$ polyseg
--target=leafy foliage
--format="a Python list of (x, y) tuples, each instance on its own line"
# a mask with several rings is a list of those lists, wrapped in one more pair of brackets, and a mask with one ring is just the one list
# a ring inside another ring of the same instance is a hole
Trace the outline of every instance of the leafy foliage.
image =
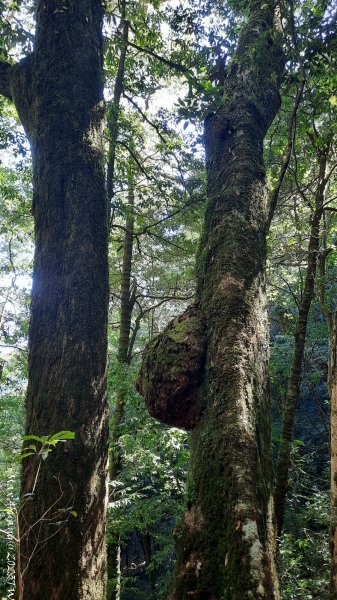
[(298, 534), (285, 533), (280, 540), (279, 559), (281, 594), (282, 600), (327, 600), (329, 596), (327, 581), (329, 577), (329, 554), (328, 550), (329, 538), (328, 532), (329, 512), (329, 501), (327, 493), (317, 492), (308, 498), (298, 515), (297, 521)]
[[(126, 546), (134, 535), (140, 538), (146, 534), (151, 540), (151, 560), (147, 567), (147, 573), (152, 581), (154, 597), (160, 599), (167, 598), (169, 581), (173, 566), (174, 555), (172, 529), (182, 512), (188, 456), (188, 436), (183, 430), (167, 428), (148, 416), (143, 399), (135, 390), (134, 383), (138, 367), (137, 363), (129, 367), (115, 363), (112, 367), (109, 381), (112, 390), (118, 390), (122, 387), (127, 398), (124, 420), (120, 427), (119, 443), (123, 458), (123, 467), (118, 481), (110, 481), (114, 499), (109, 505), (111, 522), (119, 528), (122, 545)], [(124, 559), (124, 584), (129, 590), (131, 569)]]

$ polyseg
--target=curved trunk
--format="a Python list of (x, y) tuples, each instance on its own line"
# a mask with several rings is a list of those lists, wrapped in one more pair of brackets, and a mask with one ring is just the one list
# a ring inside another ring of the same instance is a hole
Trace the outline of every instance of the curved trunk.
[(29, 377), (26, 401), (26, 435), (45, 436), (67, 429), (76, 433), (75, 441), (57, 445), (44, 461), (33, 456), (23, 460), (21, 503), (19, 511), (18, 593), (25, 600), (76, 600), (80, 599), (103, 600), (106, 587), (106, 563), (105, 530), (107, 492), (108, 419), (106, 387), (106, 339), (108, 296), (107, 217), (102, 148), (103, 104), (102, 61), (102, 6), (100, 0), (63, 0), (61, 8), (56, 0), (39, 0), (37, 4), (37, 31), (33, 54), (9, 70), (10, 92), (31, 143), (33, 162), (33, 207), (36, 240), (29, 339)]
[(274, 564), (271, 488), (270, 408), (268, 394), (268, 327), (266, 307), (265, 277), (267, 204), (263, 158), (263, 139), (280, 105), (278, 87), (283, 61), (274, 26), (274, 3), (249, 2), (249, 18), (241, 34), (236, 55), (225, 83), (225, 105), (205, 122), (206, 160), (208, 183), (208, 203), (197, 265), (198, 279), (198, 295), (207, 327), (207, 351), (204, 382), (202, 392), (206, 409), (199, 423), (192, 433), (192, 449), (188, 496), (189, 508), (175, 532), (177, 542), (178, 560), (172, 600), (186, 600), (191, 597), (201, 600), (269, 600), (279, 597)]

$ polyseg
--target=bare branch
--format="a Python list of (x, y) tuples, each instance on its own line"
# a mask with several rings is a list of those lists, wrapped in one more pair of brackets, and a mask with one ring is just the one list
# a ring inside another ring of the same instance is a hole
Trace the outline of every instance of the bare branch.
[(165, 138), (162, 134), (159, 128), (156, 124), (149, 120), (149, 119), (136, 102), (127, 94), (126, 94), (124, 90), (124, 96), (128, 101), (129, 103), (133, 105), (140, 114), (145, 121), (153, 128), (154, 128), (162, 142), (166, 143), (167, 140)]
[(149, 48), (144, 48), (130, 41), (128, 45), (134, 48), (149, 55), (171, 68), (183, 73), (191, 75), (190, 70), (182, 64), (170, 60), (158, 54)]
[(337, 208), (329, 207), (324, 207), (325, 212), (326, 211), (335, 212), (335, 213), (337, 212)]
[(271, 196), (269, 211), (266, 228), (267, 232), (268, 232), (277, 206), (280, 192), (289, 165), (293, 150), (294, 141), (296, 125), (296, 119), (297, 113), (303, 94), (305, 81), (302, 77), (297, 93), (292, 113), (290, 118), (288, 132), (288, 141), (283, 163), (280, 172), (278, 180)]

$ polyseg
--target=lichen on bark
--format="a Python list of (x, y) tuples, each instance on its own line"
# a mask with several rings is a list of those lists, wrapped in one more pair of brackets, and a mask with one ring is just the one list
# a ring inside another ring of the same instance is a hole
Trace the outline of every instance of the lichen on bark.
[(191, 429), (199, 422), (203, 409), (201, 391), (204, 375), (204, 367), (206, 351), (205, 326), (200, 308), (196, 305), (192, 305), (182, 314), (170, 322), (166, 329), (149, 343), (144, 353), (141, 369), (136, 384), (137, 389), (144, 397), (150, 414), (160, 421), (169, 425)]

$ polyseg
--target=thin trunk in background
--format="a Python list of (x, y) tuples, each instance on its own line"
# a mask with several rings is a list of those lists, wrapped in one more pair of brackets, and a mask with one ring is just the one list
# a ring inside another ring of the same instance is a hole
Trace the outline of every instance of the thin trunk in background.
[[(132, 289), (132, 267), (134, 232), (134, 183), (130, 167), (128, 173), (128, 200), (123, 247), (123, 258), (121, 284), (120, 325), (117, 360), (122, 370), (130, 364), (129, 348), (131, 333), (131, 322), (135, 299), (135, 289)], [(118, 479), (122, 466), (122, 460), (119, 443), (121, 425), (124, 420), (125, 404), (124, 376), (116, 393), (115, 407), (111, 429), (110, 480), (113, 482)], [(109, 580), (114, 582), (109, 592), (109, 600), (119, 600), (120, 596), (121, 575), (120, 562), (120, 537), (118, 531), (110, 527), (110, 539), (108, 547)], [(113, 501), (118, 494), (118, 490), (111, 492)]]
[(319, 264), (320, 268), (319, 295), (321, 308), (327, 322), (328, 330), (328, 387), (330, 398), (330, 499), (330, 554), (331, 558), (330, 571), (330, 600), (337, 600), (337, 308), (329, 305), (326, 294), (326, 259), (331, 250), (327, 248), (327, 237), (329, 229), (329, 216), (325, 213), (325, 224), (322, 236), (322, 245), (320, 253), (320, 260)]
[[(132, 286), (132, 270), (134, 222), (134, 184), (132, 176), (129, 171), (128, 182), (128, 197), (127, 214), (123, 245), (123, 258), (121, 284), (120, 325), (117, 360), (120, 365), (130, 365), (129, 345), (131, 334), (131, 322), (135, 299), (135, 290)], [(111, 433), (112, 445), (112, 450), (110, 462), (110, 475), (112, 480), (115, 479), (121, 468), (121, 458), (118, 445), (120, 426), (124, 419), (125, 399), (122, 382), (121, 388), (118, 390), (117, 395)]]
[(115, 208), (114, 203), (115, 166), (117, 141), (119, 132), (119, 119), (121, 98), (124, 90), (124, 83), (126, 59), (127, 55), (129, 31), (129, 22), (126, 18), (126, 0), (121, 0), (121, 19), (119, 28), (121, 41), (119, 61), (114, 87), (113, 99), (110, 108), (108, 117), (109, 131), (108, 168), (107, 166), (107, 190), (109, 211), (110, 221), (113, 222)]
[(302, 368), (309, 313), (315, 292), (315, 283), (318, 259), (320, 232), (320, 225), (323, 212), (324, 195), (327, 182), (325, 177), (328, 156), (325, 154), (321, 157), (319, 165), (318, 182), (315, 197), (315, 204), (314, 211), (311, 217), (310, 234), (308, 248), (307, 267), (303, 292), (299, 305), (299, 313), (294, 338), (294, 350), (288, 382), (287, 393), (283, 408), (281, 436), (276, 471), (276, 477), (274, 498), (277, 533), (279, 537), (282, 532), (286, 500), (289, 484), (289, 474), (291, 462), (294, 422), (299, 399)]

